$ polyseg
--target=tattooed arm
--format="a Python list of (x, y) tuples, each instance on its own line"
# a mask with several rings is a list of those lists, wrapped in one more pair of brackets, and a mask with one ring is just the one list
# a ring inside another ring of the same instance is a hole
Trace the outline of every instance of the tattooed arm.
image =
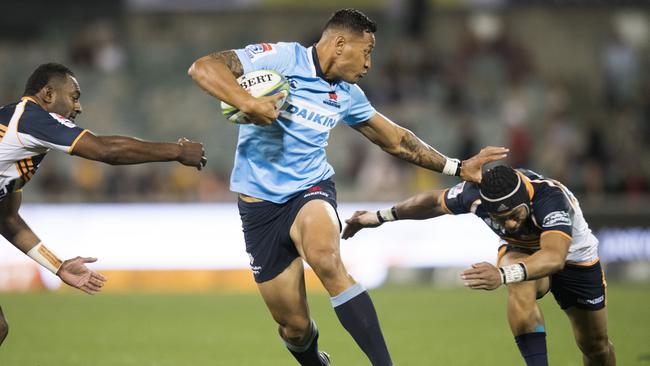
[(267, 125), (273, 122), (278, 116), (278, 112), (275, 106), (275, 101), (283, 97), (279, 94), (267, 97), (255, 98), (251, 97), (237, 82), (236, 78), (243, 75), (243, 67), (238, 57), (233, 50), (212, 53), (195, 61), (188, 70), (188, 74), (201, 88), (214, 97), (236, 107), (248, 115), (251, 121), (256, 124)]
[[(445, 156), (418, 138), (413, 132), (398, 125), (379, 113), (375, 113), (368, 121), (354, 126), (354, 128), (383, 150), (401, 159), (431, 170), (442, 172), (447, 160)], [(469, 159), (462, 162), (460, 174), (462, 179), (470, 181), (481, 182), (481, 167), (486, 163), (504, 158), (508, 150), (500, 147), (485, 147), (480, 153)]]

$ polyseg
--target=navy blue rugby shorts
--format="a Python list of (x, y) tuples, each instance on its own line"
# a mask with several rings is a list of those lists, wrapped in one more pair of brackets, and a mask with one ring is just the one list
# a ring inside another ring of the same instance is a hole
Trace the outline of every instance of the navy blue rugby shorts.
[[(575, 307), (580, 309), (593, 311), (603, 309), (606, 304), (606, 280), (599, 260), (586, 264), (577, 264), (567, 263), (562, 270), (553, 274), (549, 277), (550, 281), (550, 290), (559, 306), (564, 310), (570, 307)], [(499, 251), (501, 255), (509, 251), (515, 251), (532, 254), (536, 251), (509, 245), (502, 245)]]
[[(288, 267), (300, 255), (290, 237), (290, 229), (300, 209), (308, 202), (315, 199), (325, 200), (337, 209), (335, 183), (330, 179), (326, 179), (306, 190), (301, 192), (286, 202), (281, 204), (266, 201), (258, 202), (246, 202), (239, 198), (238, 205), (245, 239), (246, 249), (249, 256), (251, 268), (256, 282), (261, 283), (273, 279)], [(339, 218), (339, 229), (342, 227)]]

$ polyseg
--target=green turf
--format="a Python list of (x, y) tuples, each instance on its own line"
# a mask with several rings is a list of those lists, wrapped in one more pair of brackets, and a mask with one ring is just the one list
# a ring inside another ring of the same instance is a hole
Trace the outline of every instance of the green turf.
[[(295, 365), (276, 335), (276, 327), (257, 294), (212, 293), (208, 294), (105, 294), (94, 296), (43, 293), (39, 294), (0, 294), (0, 302), (10, 323), (10, 336), (0, 348), (0, 366), (139, 365), (234, 365)], [(387, 340), (397, 366), (419, 365), (523, 365), (505, 322), (505, 291), (475, 292), (463, 289), (437, 289), (425, 287), (403, 287), (374, 290), (371, 294), (376, 304)], [(616, 346), (619, 365), (650, 366), (650, 286), (611, 285), (609, 291), (610, 335)], [(332, 353), (334, 366), (369, 365), (364, 357), (340, 326), (324, 294), (310, 294), (312, 313), (321, 330), (321, 348)], [(579, 354), (573, 340), (567, 320), (550, 295), (541, 301), (547, 324), (550, 364), (564, 366), (581, 365)]]

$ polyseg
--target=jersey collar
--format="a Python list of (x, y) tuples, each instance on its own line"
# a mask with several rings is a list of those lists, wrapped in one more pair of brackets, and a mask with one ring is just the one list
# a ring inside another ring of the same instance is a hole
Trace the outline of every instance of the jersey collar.
[(308, 57), (311, 65), (312, 76), (321, 78), (323, 80), (332, 85), (339, 84), (336, 82), (331, 82), (327, 79), (322, 71), (318, 57), (317, 52), (315, 45), (309, 47), (308, 53)]
[(23, 96), (21, 99), (21, 101), (26, 101), (24, 100), (30, 101), (38, 105), (38, 102), (37, 104), (36, 100), (29, 96)]

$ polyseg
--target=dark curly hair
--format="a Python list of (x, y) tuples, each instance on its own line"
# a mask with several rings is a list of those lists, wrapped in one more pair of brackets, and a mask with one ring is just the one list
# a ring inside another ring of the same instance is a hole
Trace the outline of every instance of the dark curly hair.
[(348, 8), (336, 11), (331, 17), (325, 25), (324, 30), (332, 28), (343, 28), (356, 33), (361, 33), (366, 32), (375, 33), (377, 29), (376, 23), (363, 13), (355, 9)]
[(32, 96), (39, 92), (52, 78), (56, 77), (75, 76), (73, 72), (67, 67), (58, 63), (48, 63), (38, 66), (36, 69), (31, 75), (27, 81), (23, 95), (24, 96)]

